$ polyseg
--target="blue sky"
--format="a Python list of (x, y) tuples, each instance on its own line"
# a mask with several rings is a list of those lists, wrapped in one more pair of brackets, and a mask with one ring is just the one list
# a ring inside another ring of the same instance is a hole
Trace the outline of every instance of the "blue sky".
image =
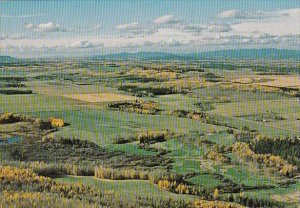
[(174, 52), (197, 52), (213, 50), (236, 48), (258, 48), (269, 47), (291, 49), (300, 49), (300, 0), (294, 0), (71, 0), (15, 1), (0, 1), (0, 55), (8, 55), (21, 57), (58, 56), (86, 55), (121, 52), (153, 51)]

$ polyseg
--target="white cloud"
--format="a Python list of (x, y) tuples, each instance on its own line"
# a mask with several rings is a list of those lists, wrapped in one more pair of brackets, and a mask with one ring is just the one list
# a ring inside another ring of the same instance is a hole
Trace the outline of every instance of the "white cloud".
[(166, 16), (162, 16), (155, 19), (152, 21), (156, 24), (172, 24), (180, 22), (172, 15), (164, 15)]
[(223, 12), (222, 12), (217, 15), (218, 18), (224, 18), (222, 19), (233, 18), (243, 18), (244, 16), (240, 11), (236, 10), (228, 10)]
[(205, 28), (205, 26), (201, 25), (187, 24), (184, 24), (180, 25), (179, 29), (187, 32), (198, 33), (202, 32)]
[(26, 25), (25, 23), (25, 29), (33, 29), (34, 27), (35, 26), (31, 23), (27, 23)]
[(132, 30), (139, 29), (140, 27), (140, 25), (136, 22), (132, 22), (134, 23), (124, 24), (116, 26), (116, 29), (121, 30)]
[[(103, 34), (87, 33), (87, 37), (80, 33), (66, 33), (57, 38), (52, 36), (51, 38), (44, 35), (37, 37), (35, 34), (30, 37), (24, 37), (20, 39), (15, 38), (4, 35), (0, 36), (1, 47), (17, 51), (25, 51), (31, 48), (35, 51), (51, 50), (54, 51), (97, 51), (100, 47), (106, 50), (116, 50), (121, 51), (127, 49), (131, 51), (138, 50), (144, 50), (181, 49), (184, 51), (196, 50), (209, 48), (214, 49), (221, 46), (228, 47), (238, 45), (248, 47), (283, 47), (300, 48), (300, 9), (293, 9), (269, 12), (255, 12), (260, 15), (260, 18), (250, 18), (249, 13), (240, 14), (232, 11), (223, 14), (222, 25), (218, 19), (210, 24), (190, 23), (179, 20), (172, 15), (165, 15), (145, 24), (140, 24), (136, 22), (129, 23), (116, 26), (112, 33), (108, 34)], [(66, 31), (58, 25), (51, 22), (50, 23), (40, 24), (36, 26), (31, 23), (26, 24), (25, 27), (33, 31), (46, 31), (50, 32), (59, 31)], [(91, 32), (91, 28), (101, 28), (101, 24), (94, 26), (86, 26), (83, 30)], [(238, 21), (233, 19), (240, 17)]]
[(61, 27), (60, 26), (59, 24), (56, 24), (52, 22), (47, 22), (49, 23), (41, 23), (35, 26), (33, 23), (26, 23), (24, 27), (26, 29), (31, 30), (37, 32), (56, 32), (60, 31), (64, 32), (69, 31), (74, 31), (74, 29), (70, 29), (68, 30)]
[(209, 30), (209, 32), (219, 33), (222, 32), (228, 32), (232, 30), (231, 26), (227, 24), (223, 24), (221, 25), (214, 25), (208, 26)]
[(266, 12), (262, 11), (248, 12), (244, 11), (232, 10), (227, 10), (222, 12), (218, 14), (217, 15), (218, 18), (227, 19), (256, 19), (260, 20), (269, 19), (273, 20), (272, 19), (285, 17), (296, 18), (300, 19), (300, 8), (297, 8), (293, 9), (284, 10), (274, 11), (270, 11)]
[(300, 34), (300, 9), (292, 9), (288, 10), (284, 10), (266, 13), (261, 12), (266, 19), (259, 19), (245, 20), (240, 22), (236, 24), (232, 24), (231, 27), (233, 30), (235, 32), (242, 35), (250, 35), (254, 33), (264, 33), (275, 36), (298, 35)]
[(56, 32), (60, 30), (60, 26), (57, 24), (52, 23), (54, 22), (47, 22), (49, 23), (44, 23), (37, 25), (36, 29), (37, 31), (46, 32)]
[(74, 43), (70, 46), (73, 48), (90, 48), (94, 47), (94, 44), (90, 43), (92, 42), (84, 41), (78, 41)]

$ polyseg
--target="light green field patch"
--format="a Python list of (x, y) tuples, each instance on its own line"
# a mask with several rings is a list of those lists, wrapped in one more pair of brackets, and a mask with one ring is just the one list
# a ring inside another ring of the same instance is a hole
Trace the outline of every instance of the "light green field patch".
[(214, 188), (223, 184), (222, 181), (222, 180), (215, 178), (217, 177), (211, 174), (204, 174), (202, 175), (196, 176), (189, 179), (188, 178), (188, 182), (190, 182), (198, 186), (205, 187), (203, 188), (210, 189), (214, 189)]
[(215, 108), (214, 113), (225, 116), (231, 116), (233, 117), (238, 116), (249, 115), (254, 114), (265, 113), (268, 111), (273, 111), (277, 113), (296, 113), (300, 112), (299, 101), (296, 99), (282, 99), (280, 100), (267, 100), (253, 101), (243, 102), (225, 103), (216, 105), (216, 110)]
[(106, 149), (113, 151), (121, 151), (125, 153), (139, 155), (156, 155), (157, 153), (158, 152), (148, 151), (147, 151), (143, 149), (138, 146), (137, 142), (132, 142), (134, 143), (120, 144), (115, 144), (107, 146)]
[(206, 138), (207, 139), (210, 141), (220, 145), (224, 145), (228, 146), (232, 145), (235, 141), (234, 135), (233, 134), (229, 134), (225, 131), (221, 131), (212, 135), (207, 135)]
[(256, 173), (249, 171), (247, 166), (238, 166), (230, 167), (230, 166), (226, 168), (226, 170), (223, 175), (227, 178), (238, 184), (243, 184), (246, 186), (277, 186), (276, 179), (271, 177), (269, 177)]

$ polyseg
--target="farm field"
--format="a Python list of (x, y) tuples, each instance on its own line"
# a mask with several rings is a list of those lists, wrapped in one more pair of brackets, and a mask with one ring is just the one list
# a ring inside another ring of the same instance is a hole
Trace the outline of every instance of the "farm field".
[(119, 94), (109, 93), (103, 93), (99, 94), (78, 94), (64, 95), (65, 97), (73, 99), (78, 100), (85, 102), (99, 103), (114, 102), (131, 101), (136, 99), (136, 98), (132, 96), (128, 96)]
[[(296, 207), (299, 193), (299, 157), (298, 153), (300, 128), (300, 106), (297, 92), (294, 85), (281, 85), (286, 82), (297, 80), (295, 74), (282, 78), (272, 75), (264, 75), (264, 82), (255, 82), (256, 72), (249, 70), (223, 70), (221, 75), (216, 69), (203, 68), (196, 73), (190, 73), (188, 63), (176, 63), (187, 71), (181, 73), (166, 63), (157, 63), (139, 62), (143, 67), (137, 68), (134, 61), (114, 61), (115, 67), (108, 68), (104, 62), (87, 61), (85, 70), (76, 66), (77, 62), (71, 64), (58, 61), (55, 66), (64, 66), (64, 70), (51, 67), (51, 62), (31, 63), (26, 66), (8, 66), (0, 72), (0, 82), (7, 86), (7, 77), (14, 83), (14, 87), (7, 87), (0, 97), (0, 155), (2, 164), (20, 168), (28, 168), (38, 175), (51, 177), (56, 183), (71, 184), (82, 184), (104, 194), (108, 203), (112, 203), (110, 198), (117, 197), (129, 203), (139, 204), (143, 201), (154, 200), (163, 203), (185, 203), (183, 207), (199, 199), (211, 201), (217, 200), (228, 203), (233, 201), (246, 207), (251, 203), (264, 204), (268, 207)], [(269, 149), (264, 148), (269, 141), (273, 141), (274, 146)], [(275, 150), (280, 146), (289, 148), (280, 152)], [(253, 84), (269, 87), (253, 88)], [(20, 73), (23, 79), (17, 78)]]

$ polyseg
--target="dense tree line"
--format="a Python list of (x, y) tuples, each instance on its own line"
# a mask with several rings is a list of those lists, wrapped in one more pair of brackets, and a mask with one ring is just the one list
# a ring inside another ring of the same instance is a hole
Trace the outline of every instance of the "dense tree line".
[(290, 163), (296, 165), (300, 168), (300, 139), (298, 138), (274, 138), (259, 136), (254, 140), (252, 141), (250, 146), (255, 152), (263, 154), (268, 154), (268, 153), (282, 157)]

